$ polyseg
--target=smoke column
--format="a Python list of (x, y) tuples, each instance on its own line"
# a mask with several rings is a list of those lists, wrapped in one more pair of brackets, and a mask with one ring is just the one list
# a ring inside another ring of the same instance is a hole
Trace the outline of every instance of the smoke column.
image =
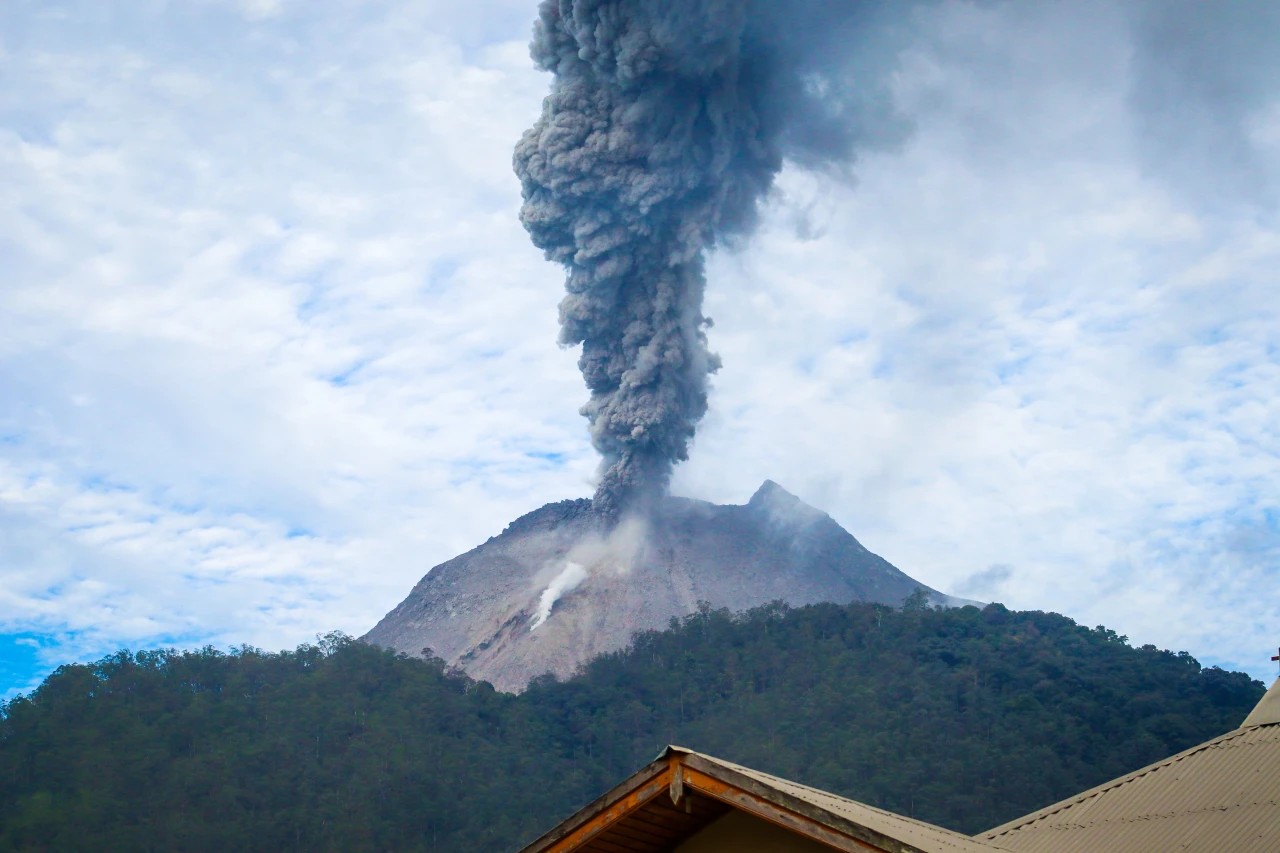
[(786, 157), (803, 166), (845, 172), (858, 149), (899, 143), (907, 131), (889, 106), (885, 83), (894, 61), (893, 32), (910, 18), (911, 3), (847, 0), (542, 0), (530, 53), (539, 66), (555, 75), (540, 118), (515, 147), (514, 166), (523, 186), (521, 220), (537, 246), (566, 269), (566, 294), (560, 305), (561, 344), (582, 346), (579, 366), (592, 396), (582, 409), (603, 464), (593, 507), (608, 516), (643, 507), (664, 493), (674, 464), (686, 459), (694, 432), (707, 407), (708, 376), (720, 363), (707, 347), (703, 309), (705, 251), (751, 231), (760, 202)]
[(542, 593), (540, 598), (538, 611), (531, 621), (530, 632), (541, 626), (548, 619), (555, 604), (563, 595), (576, 589), (588, 576), (587, 570), (579, 564), (571, 561), (566, 563), (565, 568), (556, 576)]

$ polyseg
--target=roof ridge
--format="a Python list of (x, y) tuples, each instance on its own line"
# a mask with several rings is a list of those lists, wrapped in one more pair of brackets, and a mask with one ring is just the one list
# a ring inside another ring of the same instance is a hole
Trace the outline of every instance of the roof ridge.
[[(977, 840), (973, 837), (957, 831), (843, 796), (835, 793), (709, 755), (687, 749), (688, 753), (718, 765), (725, 769), (751, 777), (762, 777), (777, 784), (778, 793), (791, 796), (796, 796), (787, 792), (786, 788), (799, 789), (817, 795), (821, 798), (837, 801), (857, 808), (870, 810), (887, 819), (913, 825), (920, 829), (936, 833), (945, 837), (952, 837), (970, 842)], [(847, 819), (818, 802), (812, 803), (837, 818)]]
[(1280, 723), (1280, 678), (1277, 678), (1240, 725), (1241, 728), (1245, 728)]
[(914, 821), (931, 827), (936, 825), (931, 824), (890, 811), (822, 789), (816, 788), (809, 785), (722, 759), (703, 753), (693, 753), (700, 757), (737, 771), (744, 771), (752, 775), (766, 777), (771, 780), (782, 783), (787, 786), (803, 789), (833, 799), (858, 805), (897, 818)]
[[(1104, 826), (1112, 824), (1140, 823), (1145, 821), (1158, 820), (1221, 811), (1221, 806), (1205, 806), (1200, 808), (1161, 812), (1152, 812), (1139, 815), (1122, 815), (1086, 822), (1078, 822), (1073, 825), (1079, 828)], [(1235, 807), (1242, 808), (1280, 805), (1274, 798), (1237, 803)]]
[(1110, 780), (1092, 788), (981, 833), (974, 837), (991, 839), (1004, 835), (1055, 815), (1177, 763), (1207, 749), (1218, 747), (1249, 733), (1256, 727), (1234, 729), (1168, 757)]

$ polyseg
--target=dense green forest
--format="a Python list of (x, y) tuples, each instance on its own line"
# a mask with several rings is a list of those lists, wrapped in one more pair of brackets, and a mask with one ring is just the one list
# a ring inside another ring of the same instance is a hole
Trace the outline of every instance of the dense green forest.
[(665, 631), (642, 634), (629, 650), (599, 658), (572, 680), (538, 679), (519, 697), (448, 671), (439, 660), (407, 659), (336, 634), (278, 655), (254, 649), (117, 653), (94, 664), (63, 666), (32, 694), (0, 707), (0, 850), (376, 850), (499, 851), (517, 848), (645, 763), (670, 741), (971, 834), (1238, 726), (1264, 688), (1243, 674), (1202, 667), (1188, 654), (1134, 647), (1108, 629), (1087, 629), (1058, 614), (1009, 611), (999, 605), (932, 611), (916, 600), (897, 610), (869, 604), (768, 607), (737, 616), (705, 608)]

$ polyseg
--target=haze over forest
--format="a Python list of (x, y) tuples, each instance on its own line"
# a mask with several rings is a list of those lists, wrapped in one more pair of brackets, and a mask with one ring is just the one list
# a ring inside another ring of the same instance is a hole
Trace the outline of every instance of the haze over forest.
[[(54, 665), (127, 647), (230, 645), (288, 648), (331, 629), (363, 633), (430, 567), (472, 547), (527, 510), (595, 491), (598, 457), (577, 408), (587, 400), (574, 349), (556, 346), (563, 271), (545, 261), (523, 228), (511, 149), (537, 118), (550, 81), (528, 54), (536, 4), (522, 0), (300, 4), (291, 0), (208, 0), (181, 4), (54, 0), (0, 6), (0, 223), (0, 698), (31, 689)], [(935, 589), (1018, 608), (1051, 610), (1262, 678), (1276, 643), (1280, 457), (1280, 320), (1274, 272), (1280, 265), (1280, 6), (1087, 0), (1079, 3), (959, 2), (896, 4), (893, 25), (870, 30), (845, 69), (875, 95), (888, 132), (837, 169), (791, 150), (761, 204), (755, 233), (711, 252), (706, 269), (707, 348), (721, 359), (688, 461), (674, 468), (673, 492), (719, 503), (742, 503), (763, 479), (779, 481), (906, 572)]]

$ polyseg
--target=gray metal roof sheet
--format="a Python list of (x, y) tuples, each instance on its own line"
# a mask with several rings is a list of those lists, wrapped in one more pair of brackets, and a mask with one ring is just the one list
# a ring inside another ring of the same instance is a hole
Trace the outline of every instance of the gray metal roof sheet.
[(1261, 724), (1235, 730), (1169, 758), (979, 835), (1008, 849), (1033, 853), (1064, 853), (1198, 851), (1209, 853), (1230, 849), (1234, 853), (1274, 853), (1280, 849), (1280, 724)]
[(723, 769), (749, 778), (777, 794), (806, 802), (835, 816), (867, 828), (909, 846), (909, 848), (930, 853), (990, 853), (1001, 848), (990, 841), (974, 838), (801, 784), (679, 747), (668, 747), (668, 750), (683, 752)]
[(1242, 728), (1258, 725), (1280, 723), (1280, 678), (1278, 678), (1241, 725)]

